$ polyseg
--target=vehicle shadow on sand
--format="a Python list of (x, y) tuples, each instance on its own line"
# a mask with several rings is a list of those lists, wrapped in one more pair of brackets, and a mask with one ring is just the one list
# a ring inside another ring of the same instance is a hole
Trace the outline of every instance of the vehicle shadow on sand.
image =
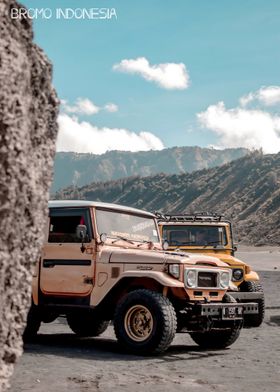
[(63, 357), (86, 359), (92, 360), (129, 361), (153, 359), (160, 359), (167, 362), (171, 362), (179, 360), (188, 360), (218, 356), (224, 356), (227, 350), (209, 350), (202, 349), (198, 346), (194, 345), (178, 345), (174, 344), (164, 353), (159, 356), (137, 356), (124, 351), (115, 339), (111, 338), (80, 338), (71, 333), (60, 333), (56, 334), (39, 334), (36, 338), (29, 342), (25, 343), (24, 347), (24, 351), (32, 355), (51, 355)]

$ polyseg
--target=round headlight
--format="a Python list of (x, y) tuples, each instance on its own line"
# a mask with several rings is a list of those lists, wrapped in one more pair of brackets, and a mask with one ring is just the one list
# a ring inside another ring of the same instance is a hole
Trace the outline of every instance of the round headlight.
[(186, 275), (186, 285), (190, 287), (194, 287), (196, 284), (196, 271), (192, 270), (189, 270)]
[(220, 276), (220, 286), (223, 288), (228, 288), (229, 286), (230, 278), (230, 274), (227, 272), (222, 272)]
[(169, 273), (174, 277), (178, 279), (180, 276), (180, 266), (177, 264), (173, 264), (169, 265)]
[(232, 280), (234, 281), (238, 281), (242, 279), (243, 277), (243, 270), (241, 269), (233, 269), (232, 274)]

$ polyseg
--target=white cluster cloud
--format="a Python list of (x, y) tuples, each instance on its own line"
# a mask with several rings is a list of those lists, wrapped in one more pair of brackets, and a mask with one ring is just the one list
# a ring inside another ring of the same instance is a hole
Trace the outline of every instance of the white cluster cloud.
[(88, 116), (96, 114), (100, 112), (100, 110), (104, 110), (108, 112), (116, 112), (118, 111), (118, 107), (117, 105), (113, 103), (109, 103), (104, 106), (105, 107), (100, 107), (96, 105), (90, 100), (87, 98), (78, 98), (75, 103), (74, 105), (69, 105), (67, 101), (66, 100), (62, 100), (62, 110), (67, 113), (81, 115), (86, 115)]
[(199, 122), (205, 127), (211, 130), (217, 134), (219, 138), (218, 147), (233, 147), (262, 148), (265, 153), (275, 153), (280, 151), (280, 117), (261, 110), (250, 110), (238, 107), (231, 109), (226, 109), (224, 102), (219, 102), (218, 104), (209, 106), (206, 111), (197, 114)]
[(256, 101), (266, 106), (271, 106), (275, 105), (280, 104), (280, 86), (269, 86), (265, 87), (262, 87), (258, 90), (255, 92), (251, 92), (248, 94), (240, 98), (240, 105), (243, 107), (247, 106), (248, 104), (253, 102)]
[(90, 115), (97, 114), (100, 110), (100, 108), (87, 98), (78, 98), (75, 103), (74, 105), (69, 105), (66, 100), (62, 101), (63, 110), (68, 113), (86, 115)]
[(166, 63), (154, 65), (150, 65), (148, 60), (144, 57), (140, 57), (135, 59), (125, 59), (118, 63), (113, 66), (113, 70), (128, 73), (134, 74), (138, 74), (148, 81), (154, 82), (163, 88), (168, 89), (186, 89), (189, 85), (189, 75), (185, 66), (183, 63)]
[(101, 154), (112, 150), (133, 151), (162, 150), (164, 146), (161, 140), (153, 134), (149, 132), (141, 132), (138, 134), (127, 129), (111, 128), (99, 128), (85, 121), (81, 122), (77, 119), (66, 114), (60, 114), (58, 118), (59, 129), (57, 143), (57, 151), (66, 151), (71, 152)]
[(109, 103), (104, 106), (104, 110), (105, 110), (112, 113), (115, 112), (119, 111), (118, 110), (118, 106), (116, 104), (112, 103)]

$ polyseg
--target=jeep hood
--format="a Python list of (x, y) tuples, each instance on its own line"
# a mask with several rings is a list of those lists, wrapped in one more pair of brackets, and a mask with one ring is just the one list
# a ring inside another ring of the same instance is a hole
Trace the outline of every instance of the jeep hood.
[(174, 264), (201, 265), (217, 266), (222, 268), (227, 267), (227, 264), (217, 258), (208, 255), (185, 253), (170, 252), (162, 251), (130, 249), (111, 249), (107, 248), (102, 250), (100, 262), (118, 263), (141, 264)]
[(222, 261), (229, 265), (233, 266), (245, 266), (246, 264), (237, 258), (233, 256), (225, 254), (211, 253), (207, 253), (209, 256), (217, 258)]

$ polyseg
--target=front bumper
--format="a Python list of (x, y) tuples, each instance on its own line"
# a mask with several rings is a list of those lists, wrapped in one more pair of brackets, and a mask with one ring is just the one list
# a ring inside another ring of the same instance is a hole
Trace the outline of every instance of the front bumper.
[(240, 303), (221, 303), (201, 304), (197, 304), (193, 306), (192, 311), (192, 316), (209, 316), (212, 318), (223, 320), (238, 320), (243, 319), (243, 315), (254, 314), (258, 314), (258, 304), (254, 302), (244, 303)]
[(248, 301), (252, 301), (252, 302), (263, 299), (264, 294), (261, 292), (247, 292), (233, 291), (235, 292), (228, 291), (228, 294), (234, 298), (239, 302)]
[(258, 313), (258, 304), (254, 302), (244, 303), (240, 303), (236, 302), (232, 303), (200, 303), (191, 304), (180, 310), (177, 314), (178, 328), (178, 332), (205, 332), (213, 330), (227, 330), (232, 328), (233, 324), (242, 327), (244, 319), (247, 315), (253, 315)]

